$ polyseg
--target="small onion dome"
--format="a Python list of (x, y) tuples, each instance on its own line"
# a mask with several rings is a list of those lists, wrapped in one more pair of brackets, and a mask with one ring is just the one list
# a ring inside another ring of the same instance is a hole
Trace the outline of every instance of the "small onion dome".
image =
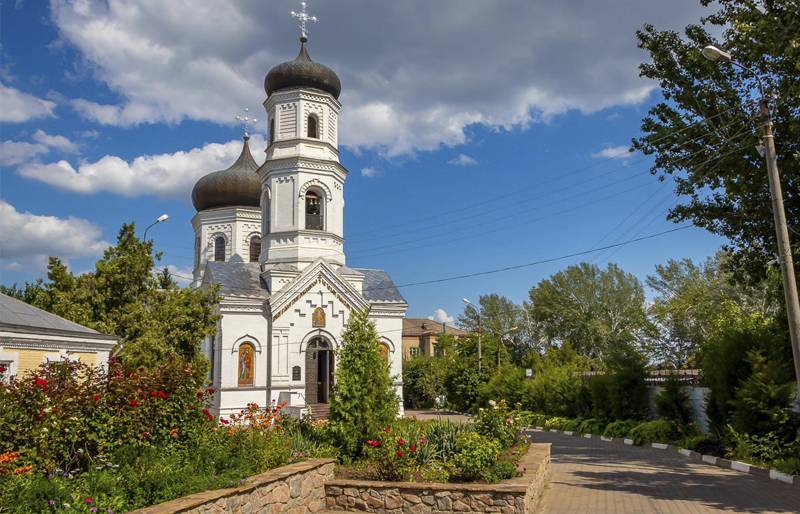
[(202, 177), (195, 185), (192, 192), (192, 203), (197, 211), (218, 207), (236, 206), (259, 207), (262, 187), (256, 171), (259, 167), (251, 154), (248, 143), (249, 137), (245, 135), (243, 149), (240, 156), (232, 166), (225, 170), (213, 172)]
[(268, 96), (278, 90), (303, 87), (318, 89), (328, 93), (338, 100), (341, 89), (341, 84), (339, 78), (333, 70), (321, 64), (313, 62), (307, 52), (305, 44), (308, 38), (300, 37), (301, 49), (297, 58), (277, 65), (270, 70), (265, 79), (265, 89)]

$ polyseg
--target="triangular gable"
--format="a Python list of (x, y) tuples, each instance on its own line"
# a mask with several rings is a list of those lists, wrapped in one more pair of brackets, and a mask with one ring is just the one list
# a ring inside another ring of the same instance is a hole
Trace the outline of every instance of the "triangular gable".
[(273, 322), (290, 309), (293, 305), (316, 285), (320, 284), (333, 294), (338, 300), (346, 305), (350, 310), (365, 310), (369, 308), (369, 303), (353, 288), (351, 284), (342, 278), (326, 260), (320, 258), (310, 265), (285, 287), (274, 295), (269, 301), (271, 309)]

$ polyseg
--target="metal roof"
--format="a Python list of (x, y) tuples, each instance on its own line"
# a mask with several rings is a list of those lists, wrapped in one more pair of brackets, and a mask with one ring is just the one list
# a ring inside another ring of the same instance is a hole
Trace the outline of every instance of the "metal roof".
[(208, 261), (204, 281), (212, 284), (221, 283), (219, 294), (223, 296), (239, 296), (265, 298), (269, 296), (266, 285), (262, 280), (260, 274), (260, 263), (251, 263)]
[(27, 331), (57, 331), (63, 333), (72, 333), (76, 335), (87, 336), (94, 338), (100, 337), (107, 338), (115, 338), (116, 336), (104, 334), (79, 324), (50, 313), (9, 296), (0, 294), (0, 327), (13, 330), (15, 328)]
[(388, 302), (407, 303), (385, 270), (376, 270), (355, 268), (354, 270), (364, 275), (362, 295), (367, 301), (374, 302)]

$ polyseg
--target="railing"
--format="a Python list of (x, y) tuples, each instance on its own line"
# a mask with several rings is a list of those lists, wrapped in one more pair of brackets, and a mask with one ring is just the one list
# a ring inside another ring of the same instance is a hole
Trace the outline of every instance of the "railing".
[(323, 225), (323, 216), (320, 214), (306, 214), (306, 229), (313, 230), (324, 230)]

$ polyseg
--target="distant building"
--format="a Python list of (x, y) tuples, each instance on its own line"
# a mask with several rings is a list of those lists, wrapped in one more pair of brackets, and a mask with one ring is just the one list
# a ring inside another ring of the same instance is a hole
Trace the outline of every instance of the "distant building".
[(464, 338), (469, 337), (470, 333), (460, 329), (438, 322), (425, 318), (404, 318), (402, 336), (403, 358), (409, 358), (416, 355), (434, 356), (438, 354), (436, 347), (436, 337), (441, 334), (449, 334), (459, 338)]
[(110, 352), (118, 342), (117, 336), (104, 334), (57, 316), (5, 295), (0, 294), (0, 364), (7, 370), (2, 376), (7, 379), (12, 376), (23, 377), (25, 373), (36, 370), (39, 366), (49, 361), (58, 361), (65, 358), (106, 369)]

